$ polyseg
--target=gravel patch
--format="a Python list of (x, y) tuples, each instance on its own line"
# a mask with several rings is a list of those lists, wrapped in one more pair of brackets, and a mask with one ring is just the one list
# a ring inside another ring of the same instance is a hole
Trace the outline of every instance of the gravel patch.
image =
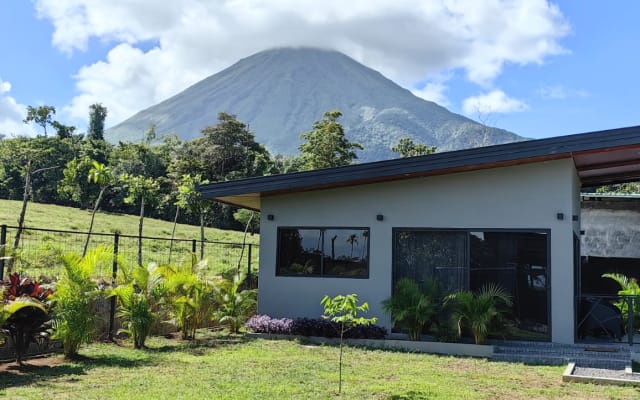
[(576, 366), (574, 370), (572, 375), (576, 376), (580, 376), (598, 378), (620, 379), (636, 381), (640, 382), (640, 373), (628, 373), (623, 370), (602, 369), (594, 368), (590, 368), (580, 367)]

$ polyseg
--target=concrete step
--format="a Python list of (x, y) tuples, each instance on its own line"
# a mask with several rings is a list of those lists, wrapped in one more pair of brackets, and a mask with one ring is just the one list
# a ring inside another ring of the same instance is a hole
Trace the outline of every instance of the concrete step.
[(513, 355), (515, 354), (495, 354), (491, 359), (493, 361), (516, 362), (532, 365), (565, 365), (571, 362), (575, 362), (577, 366), (593, 368), (616, 369), (623, 369), (629, 365), (629, 358), (617, 358), (603, 359), (587, 357), (583, 357), (559, 355), (523, 354)]
[(561, 344), (545, 342), (501, 342), (494, 344), (494, 355), (491, 360), (499, 361), (520, 362), (528, 364), (559, 365), (575, 362), (577, 366), (596, 368), (604, 368), (623, 369), (630, 364), (630, 347), (625, 344), (606, 343), (602, 344)]

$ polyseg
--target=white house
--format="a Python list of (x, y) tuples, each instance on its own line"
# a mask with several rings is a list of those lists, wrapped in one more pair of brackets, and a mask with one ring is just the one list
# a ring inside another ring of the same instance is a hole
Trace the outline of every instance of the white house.
[(420, 281), (435, 280), (446, 290), (474, 289), (493, 281), (508, 289), (514, 300), (513, 315), (519, 337), (565, 343), (574, 343), (578, 290), (575, 279), (580, 260), (580, 188), (640, 179), (640, 127), (619, 129), (529, 141), (298, 173), (254, 178), (211, 184), (199, 188), (206, 198), (242, 207), (261, 211), (261, 220), (259, 312), (275, 317), (318, 317), (321, 313), (320, 299), (325, 295), (356, 293), (371, 306), (369, 315), (378, 317), (380, 323), (390, 328), (390, 316), (383, 313), (380, 303), (391, 296), (394, 281), (406, 276)]

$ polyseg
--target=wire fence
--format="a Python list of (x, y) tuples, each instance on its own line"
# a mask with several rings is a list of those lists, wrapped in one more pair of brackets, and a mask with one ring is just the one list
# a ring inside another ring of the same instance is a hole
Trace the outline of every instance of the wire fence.
[[(88, 250), (103, 246), (111, 248), (115, 254), (113, 265), (94, 272), (94, 278), (111, 283), (121, 263), (136, 265), (139, 260), (139, 249), (141, 253), (141, 260), (143, 265), (153, 262), (160, 264), (191, 262), (193, 255), (207, 262), (199, 272), (208, 278), (232, 270), (245, 272), (250, 286), (258, 285), (256, 280), (259, 255), (259, 246), (255, 244), (212, 241), (202, 241), (194, 239), (175, 239), (159, 237), (141, 237), (121, 234), (91, 233)], [(60, 275), (63, 267), (58, 261), (57, 254), (70, 252), (82, 254), (87, 236), (86, 232), (25, 227), (22, 231), (17, 249), (10, 260), (0, 257), (0, 281), (4, 278), (9, 269), (25, 274), (34, 279), (55, 282)], [(18, 227), (5, 225), (0, 225), (0, 252), (8, 253), (12, 247)]]

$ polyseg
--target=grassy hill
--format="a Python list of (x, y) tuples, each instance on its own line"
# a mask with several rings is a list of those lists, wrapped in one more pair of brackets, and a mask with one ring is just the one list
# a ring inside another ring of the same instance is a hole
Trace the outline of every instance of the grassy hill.
[[(32, 228), (72, 231), (78, 231), (78, 234), (26, 230), (23, 235), (16, 270), (27, 271), (33, 277), (51, 277), (58, 274), (59, 265), (52, 265), (52, 252), (58, 250), (81, 253), (92, 211), (47, 204), (29, 203), (25, 220), (25, 227)], [(213, 228), (205, 228), (205, 239), (209, 242), (225, 242), (223, 243), (206, 243), (203, 248), (204, 258), (208, 259), (208, 273), (215, 273), (240, 265), (243, 269), (247, 268), (247, 250), (242, 251), (243, 232), (222, 230)], [(139, 216), (106, 213), (98, 212), (96, 216), (93, 232), (108, 234), (112, 236), (93, 235), (90, 248), (100, 244), (113, 245), (113, 233), (118, 232), (122, 235), (137, 236)], [(179, 262), (190, 257), (194, 239), (199, 240), (199, 227), (185, 224), (177, 224), (175, 238), (185, 240), (174, 242), (171, 262)], [(165, 264), (169, 259), (170, 240), (147, 239), (143, 243), (143, 263), (153, 261)], [(148, 237), (170, 239), (173, 223), (145, 217), (143, 236)], [(0, 225), (17, 226), (17, 221), (21, 206), (21, 201), (0, 200)], [(136, 262), (137, 246), (137, 238), (121, 237), (119, 243), (119, 253), (129, 262)], [(257, 270), (258, 247), (253, 247), (252, 252), (252, 270)], [(7, 246), (11, 247), (16, 229), (8, 229)], [(247, 235), (247, 243), (259, 244), (259, 235)], [(110, 270), (97, 271), (96, 275), (102, 277), (110, 276)], [(200, 244), (196, 244), (196, 254), (200, 254)]]
[[(29, 202), (25, 220), (25, 227), (80, 231), (87, 231), (92, 211), (54, 205), (33, 203)], [(114, 234), (117, 230), (120, 234), (138, 235), (138, 216), (97, 212), (93, 232)], [(22, 201), (0, 200), (0, 225), (4, 224), (16, 227)], [(151, 237), (170, 237), (173, 226), (172, 222), (149, 218), (145, 218), (143, 235)], [(242, 242), (243, 232), (223, 230), (212, 228), (205, 228), (205, 238), (209, 241)], [(178, 224), (176, 228), (176, 238), (187, 239), (199, 239), (199, 226)], [(247, 241), (256, 245), (259, 241), (259, 235), (247, 235)]]

